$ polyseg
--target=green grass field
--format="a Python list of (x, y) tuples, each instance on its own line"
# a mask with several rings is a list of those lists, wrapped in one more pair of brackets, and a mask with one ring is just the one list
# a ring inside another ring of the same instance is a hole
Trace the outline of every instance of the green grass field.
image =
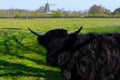
[(120, 32), (120, 20), (118, 17), (117, 19), (113, 18), (76, 18), (52, 18), (43, 18), (41, 19), (0, 19), (0, 80), (61, 80), (60, 75), (60, 69), (58, 68), (53, 67), (49, 66), (48, 65), (45, 60), (46, 51), (42, 46), (38, 45), (37, 41), (36, 40), (36, 36), (35, 36), (29, 32), (27, 28), (29, 27), (34, 30), (39, 32), (44, 33), (50, 30), (58, 28), (63, 28), (68, 30), (71, 32), (77, 29), (81, 26), (83, 26), (82, 34), (83, 33), (87, 33), (91, 32), (96, 33), (105, 33)]

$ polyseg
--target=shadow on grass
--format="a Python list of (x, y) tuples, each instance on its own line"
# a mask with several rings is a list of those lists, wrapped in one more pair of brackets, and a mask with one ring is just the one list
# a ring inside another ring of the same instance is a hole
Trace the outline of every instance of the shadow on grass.
[[(45, 60), (41, 59), (36, 59), (36, 57), (25, 56), (26, 54), (39, 55), (41, 57), (45, 57), (45, 53), (40, 46), (36, 45), (33, 44), (35, 43), (30, 43), (26, 41), (24, 44), (24, 39), (26, 39), (28, 35), (23, 33), (23, 35), (18, 35), (18, 32), (17, 35), (13, 33), (8, 32), (4, 32), (0, 34), (2, 34), (2, 41), (0, 41), (1, 45), (3, 49), (0, 52), (0, 54), (6, 55), (10, 55), (12, 57), (22, 60), (27, 59), (25, 60), (31, 61), (39, 65), (43, 65), (47, 66), (47, 62), (46, 64)], [(13, 77), (16, 76), (22, 76), (26, 77), (28, 76), (40, 78), (40, 77), (42, 78), (46, 78), (46, 80), (61, 80), (59, 71), (49, 70), (41, 68), (36, 68), (31, 66), (31, 67), (26, 65), (10, 62), (7, 61), (9, 60), (3, 59), (1, 60), (0, 61), (0, 77), (9, 76)], [(32, 41), (33, 40), (29, 41), (32, 42)], [(39, 58), (38, 56), (37, 58)]]
[[(0, 73), (0, 77), (7, 76), (13, 76), (11, 77), (18, 76), (25, 76), (38, 77), (47, 78), (45, 79), (50, 80), (50, 78), (60, 79), (59, 72), (58, 71), (44, 70), (43, 69), (30, 67), (22, 64), (12, 63), (2, 60), (0, 60), (0, 70), (5, 71), (4, 73)], [(52, 78), (50, 74), (53, 73), (51, 74), (58, 74), (53, 76), (55, 77), (52, 76)]]

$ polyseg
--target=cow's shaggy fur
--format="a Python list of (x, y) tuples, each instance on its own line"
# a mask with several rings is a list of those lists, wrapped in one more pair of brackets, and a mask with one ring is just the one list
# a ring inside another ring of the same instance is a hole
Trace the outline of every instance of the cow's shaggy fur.
[(48, 32), (44, 35), (40, 36), (38, 36), (38, 42), (42, 45), (47, 49), (47, 62), (53, 66), (60, 66), (61, 68), (61, 73), (63, 80), (120, 80), (120, 35), (119, 33), (105, 34), (84, 34), (72, 33), (68, 34), (67, 31), (68, 30), (59, 29), (55, 29), (57, 30), (52, 30)]

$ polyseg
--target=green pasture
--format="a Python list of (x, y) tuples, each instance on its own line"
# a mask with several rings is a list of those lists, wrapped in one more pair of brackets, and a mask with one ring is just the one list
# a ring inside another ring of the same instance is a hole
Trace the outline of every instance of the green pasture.
[(0, 19), (0, 80), (61, 80), (60, 73), (59, 74), (60, 70), (59, 68), (52, 67), (47, 64), (45, 59), (46, 53), (46, 51), (42, 46), (38, 45), (37, 41), (36, 40), (36, 36), (30, 33), (30, 32), (28, 29), (29, 26), (32, 29), (41, 33), (44, 33), (48, 31), (53, 29), (60, 28), (66, 29), (70, 32), (74, 31), (80, 27), (81, 26), (83, 26), (83, 30), (80, 32), (85, 34), (90, 32), (97, 33), (102, 33), (100, 34), (107, 33), (120, 32), (120, 19), (118, 18), (42, 18), (40, 19)]
[(44, 18), (38, 19), (32, 18), (34, 19), (0, 19), (0, 29), (3, 28), (20, 28), (25, 31), (29, 31), (27, 29), (27, 27), (29, 27), (33, 29), (41, 32), (45, 32), (52, 29), (61, 28), (68, 29), (66, 30), (72, 31), (76, 29), (81, 26), (82, 26), (85, 28), (81, 31), (84, 32), (101, 32), (99, 33), (103, 32), (101, 33), (106, 32), (117, 32), (120, 26), (120, 18)]

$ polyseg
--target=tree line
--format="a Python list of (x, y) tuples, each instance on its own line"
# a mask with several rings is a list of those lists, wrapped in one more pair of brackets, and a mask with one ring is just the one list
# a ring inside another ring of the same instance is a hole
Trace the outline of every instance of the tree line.
[(52, 18), (50, 17), (57, 18), (72, 18), (87, 17), (93, 17), (91, 18), (102, 17), (100, 18), (105, 17), (105, 18), (107, 17), (111, 17), (120, 18), (120, 8), (115, 9), (112, 13), (109, 9), (105, 9), (107, 8), (100, 6), (102, 5), (94, 5), (92, 6), (91, 6), (89, 10), (79, 11), (75, 11), (65, 10), (64, 8), (55, 10), (51, 10), (51, 14), (45, 13), (44, 8), (44, 6), (41, 6), (37, 9), (33, 11), (22, 9), (0, 9), (0, 18), (50, 18), (48, 17)]

